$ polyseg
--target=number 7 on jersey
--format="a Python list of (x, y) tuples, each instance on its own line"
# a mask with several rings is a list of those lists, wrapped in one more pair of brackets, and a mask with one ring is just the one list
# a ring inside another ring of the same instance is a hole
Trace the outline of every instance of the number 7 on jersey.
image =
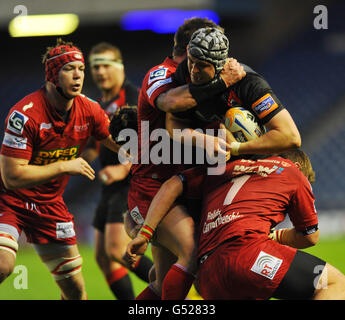
[(225, 198), (223, 205), (230, 205), (237, 194), (242, 187), (251, 176), (249, 175), (242, 175), (244, 176), (237, 177), (232, 179), (231, 182), (233, 182)]

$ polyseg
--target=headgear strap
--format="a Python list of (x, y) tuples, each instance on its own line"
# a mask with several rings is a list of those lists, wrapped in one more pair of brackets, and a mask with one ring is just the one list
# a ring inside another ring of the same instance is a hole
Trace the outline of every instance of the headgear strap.
[(59, 85), (59, 73), (62, 67), (67, 64), (76, 61), (80, 61), (85, 64), (83, 55), (81, 51), (77, 47), (65, 45), (61, 45), (54, 48), (49, 52), (48, 57), (45, 64), (46, 80), (54, 83), (57, 88)]
[(105, 53), (101, 53), (99, 54), (91, 54), (89, 58), (90, 66), (93, 67), (97, 65), (111, 65), (120, 69), (124, 69), (124, 67), (123, 63), (121, 59), (113, 59), (113, 57)]

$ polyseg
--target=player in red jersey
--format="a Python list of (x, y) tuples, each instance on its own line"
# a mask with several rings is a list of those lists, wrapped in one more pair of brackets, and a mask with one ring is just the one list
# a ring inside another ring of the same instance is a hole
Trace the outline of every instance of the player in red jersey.
[[(131, 280), (126, 267), (128, 267), (122, 259), (123, 253), (130, 239), (125, 230), (123, 222), (123, 215), (128, 209), (127, 200), (129, 185), (129, 175), (122, 179), (122, 175), (128, 173), (130, 169), (130, 163), (122, 164), (116, 155), (107, 148), (97, 143), (94, 138), (90, 138), (87, 147), (82, 153), (82, 157), (90, 163), (99, 156), (101, 170), (97, 173), (102, 185), (102, 193), (100, 201), (97, 207), (93, 223), (95, 230), (95, 254), (97, 263), (105, 277), (110, 289), (118, 300), (134, 300), (134, 293)], [(116, 112), (117, 116), (125, 108), (132, 111), (136, 118), (136, 107), (138, 100), (139, 89), (131, 83), (126, 76), (121, 52), (119, 48), (109, 43), (102, 42), (93, 46), (90, 51), (89, 59), (93, 81), (98, 86), (102, 95), (99, 101), (111, 120)], [(148, 282), (148, 274), (153, 262), (145, 255), (132, 270), (141, 279)], [(128, 128), (127, 124), (124, 128)]]
[[(207, 26), (218, 28), (218, 26), (207, 19), (193, 18), (186, 21), (177, 31), (174, 38), (174, 44), (173, 57), (168, 57), (160, 64), (150, 69), (144, 78), (138, 101), (138, 143), (139, 149), (137, 163), (133, 164), (131, 170), (133, 176), (130, 183), (130, 188), (128, 196), (129, 216), (140, 224), (145, 217), (150, 204), (163, 182), (182, 169), (183, 165), (173, 165), (173, 144), (171, 143), (170, 153), (171, 157), (167, 163), (154, 164), (150, 158), (150, 151), (154, 149), (158, 139), (149, 136), (156, 129), (165, 128), (166, 112), (183, 111), (196, 106), (196, 102), (190, 94), (188, 86), (177, 88), (172, 79), (172, 75), (175, 71), (178, 64), (186, 58), (186, 47), (191, 36), (197, 29)], [(167, 250), (157, 246), (151, 246), (153, 255), (158, 286), (154, 289), (150, 287), (137, 299), (154, 298), (153, 289), (160, 295), (163, 280), (171, 265), (175, 262), (176, 270), (172, 270), (179, 278), (174, 278), (174, 283), (192, 283), (194, 276), (191, 270), (195, 269), (194, 264), (189, 266), (190, 256), (194, 254), (194, 242), (192, 238), (188, 246), (180, 247), (175, 246), (179, 242), (178, 233), (173, 230), (167, 234), (168, 242), (176, 248), (172, 250), (173, 256), (170, 252), (167, 258)], [(244, 76), (243, 69), (234, 59), (224, 65), (224, 71), (221, 75), (228, 86), (239, 80)], [(193, 220), (186, 212), (185, 206), (176, 205), (170, 210), (172, 211), (170, 224), (179, 227), (178, 222), (182, 220), (186, 221), (185, 227), (188, 229), (187, 233), (192, 233), (194, 228)], [(203, 135), (203, 139), (213, 139), (220, 143), (220, 147), (215, 143), (216, 151), (225, 153), (226, 142), (211, 136)], [(171, 90), (175, 93), (173, 99), (167, 98), (166, 93)], [(141, 141), (142, 137), (149, 137), (149, 141)], [(176, 256), (180, 258), (176, 262)]]
[(46, 85), (20, 100), (10, 111), (5, 123), (5, 134), (1, 149), (0, 236), (0, 279), (1, 283), (13, 270), (18, 246), (17, 239), (23, 230), (29, 242), (33, 243), (35, 249), (52, 274), (62, 293), (62, 299), (86, 299), (87, 297), (81, 271), (82, 259), (79, 254), (74, 227), (73, 215), (69, 212), (62, 197), (70, 175), (83, 175), (89, 179), (94, 180), (94, 171), (80, 155), (89, 137), (93, 136), (110, 149), (116, 152), (120, 149), (108, 132), (109, 118), (98, 104), (80, 93), (83, 86), (85, 65), (82, 52), (71, 43), (58, 39), (56, 46), (48, 48), (43, 60), (46, 72)]
[[(127, 251), (128, 257), (135, 258), (137, 253), (142, 254), (149, 241), (145, 235), (156, 231), (159, 238), (159, 223), (177, 197), (181, 196), (197, 198), (203, 203), (202, 207), (198, 249), (199, 270), (198, 279), (200, 294), (205, 299), (268, 299), (272, 297), (283, 299), (345, 299), (345, 277), (335, 267), (316, 257), (299, 250), (316, 244), (319, 237), (317, 213), (314, 204), (315, 200), (307, 176), (312, 182), (314, 176), (309, 159), (302, 151), (296, 149), (277, 156), (253, 160), (241, 159), (227, 163), (225, 174), (220, 176), (207, 175), (205, 166), (187, 170), (173, 177), (163, 184), (153, 201), (141, 232), (129, 245)], [(293, 224), (294, 228), (277, 230), (270, 234), (270, 228), (283, 221), (287, 213)]]

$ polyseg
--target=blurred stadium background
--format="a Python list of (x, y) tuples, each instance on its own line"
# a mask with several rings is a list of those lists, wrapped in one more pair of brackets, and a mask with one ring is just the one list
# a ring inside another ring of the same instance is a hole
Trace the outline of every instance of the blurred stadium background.
[[(25, 9), (29, 15), (69, 13), (77, 15), (79, 23), (75, 31), (63, 37), (76, 43), (87, 56), (91, 46), (101, 41), (111, 41), (122, 50), (127, 75), (138, 87), (149, 68), (163, 60), (172, 50), (173, 34), (176, 29), (175, 23), (185, 11), (211, 10), (230, 39), (230, 55), (249, 65), (264, 76), (280, 99), (292, 115), (301, 133), (303, 148), (310, 156), (316, 175), (316, 181), (313, 187), (320, 219), (321, 239), (329, 249), (322, 250), (324, 254), (331, 254), (330, 250), (338, 244), (338, 254), (344, 257), (334, 264), (345, 273), (344, 241), (339, 240), (330, 246), (330, 238), (345, 239), (345, 177), (343, 167), (345, 153), (345, 1), (253, 0), (138, 0), (134, 1), (118, 0), (64, 0), (56, 1), (34, 0), (7, 0), (0, 2), (1, 73), (0, 78), (0, 125), (2, 142), (4, 121), (9, 109), (21, 98), (44, 84), (44, 69), (41, 58), (46, 46), (55, 44), (56, 36), (11, 37), (8, 28), (10, 21)], [(65, 200), (76, 219), (78, 237), (88, 257), (92, 258), (93, 231), (91, 223), (99, 197), (100, 185), (99, 181), (91, 182), (81, 177), (72, 177), (65, 194)], [(314, 28), (314, 20), (318, 14), (313, 11), (316, 5), (325, 5), (328, 11), (328, 29), (318, 29)], [(0, 299), (45, 299), (45, 295), (20, 294), (12, 288), (13, 294), (5, 293), (5, 288), (0, 288)], [(99, 93), (92, 82), (90, 72), (87, 71), (83, 93), (92, 98), (97, 98)], [(131, 14), (139, 9), (150, 17), (135, 16), (135, 21), (145, 25), (129, 26)], [(93, 265), (95, 272), (96, 283), (102, 275)], [(42, 23), (42, 29), (47, 28), (46, 24)], [(33, 256), (30, 248), (27, 255)], [(128, 28), (145, 30), (124, 30)], [(176, 11), (156, 11), (159, 9)], [(104, 299), (112, 297), (105, 294)], [(98, 170), (98, 163), (93, 165)], [(18, 264), (21, 258), (18, 253)]]

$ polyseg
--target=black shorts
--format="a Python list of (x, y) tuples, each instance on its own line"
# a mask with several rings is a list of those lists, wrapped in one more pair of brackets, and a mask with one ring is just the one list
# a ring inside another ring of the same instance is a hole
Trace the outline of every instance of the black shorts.
[(123, 183), (121, 184), (117, 184), (116, 188), (108, 188), (103, 190), (100, 202), (99, 202), (93, 222), (93, 226), (100, 231), (104, 232), (106, 223), (123, 223), (123, 217), (124, 213), (128, 210), (127, 197), (128, 197), (129, 183)]
[(317, 284), (322, 272), (326, 262), (317, 257), (302, 251), (297, 250), (296, 254), (289, 268), (281, 282), (278, 287), (274, 292), (273, 297), (278, 299), (297, 300), (305, 300), (310, 299), (313, 297)]

